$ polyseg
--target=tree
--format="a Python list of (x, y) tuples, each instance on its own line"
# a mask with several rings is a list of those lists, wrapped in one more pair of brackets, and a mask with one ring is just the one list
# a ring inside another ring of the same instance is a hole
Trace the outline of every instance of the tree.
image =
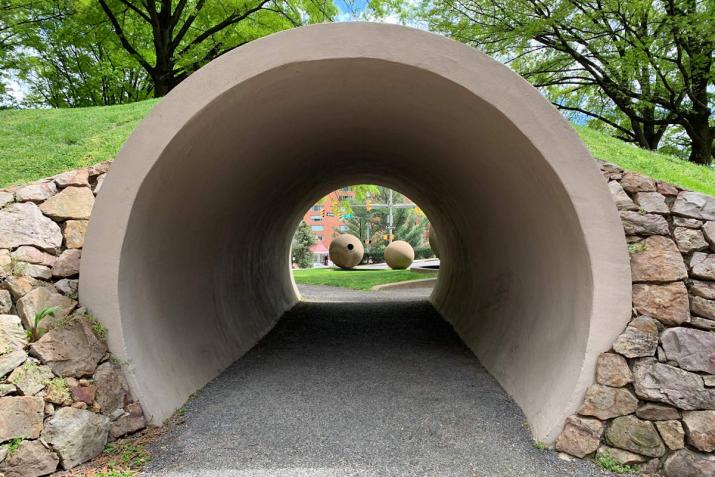
[(165, 95), (195, 70), (229, 50), (267, 34), (308, 23), (330, 20), (336, 12), (334, 5), (326, 0), (98, 0), (98, 5), (110, 23), (120, 45), (147, 73), (152, 82), (154, 95), (158, 97)]
[[(25, 102), (29, 106), (46, 105), (54, 107), (77, 107), (118, 104), (137, 101), (151, 97), (151, 84), (145, 71), (115, 42), (111, 25), (100, 11), (86, 8), (75, 8), (74, 2), (69, 0), (48, 0), (35, 3), (34, 12), (46, 10), (43, 21), (33, 23), (17, 33), (19, 46), (11, 66), (16, 76), (29, 86)], [(57, 12), (56, 16), (50, 16), (49, 12)]]
[[(389, 243), (382, 237), (387, 234), (388, 212), (386, 208), (375, 208), (369, 211), (364, 207), (353, 207), (353, 217), (347, 221), (349, 232), (363, 240), (371, 240), (369, 247), (371, 256), (382, 257), (384, 249)], [(393, 222), (395, 239), (406, 241), (415, 248), (420, 248), (423, 244), (423, 238), (427, 219), (418, 218), (415, 208), (393, 208)], [(389, 189), (381, 186), (372, 186), (370, 198), (375, 203), (388, 203)], [(393, 191), (393, 199), (395, 203), (401, 203), (405, 201), (404, 195)], [(370, 223), (370, 237), (367, 236), (366, 223)]]
[(669, 125), (681, 127), (690, 140), (690, 161), (708, 165), (712, 160), (715, 131), (711, 114), (714, 80), (713, 52), (715, 48), (715, 2), (707, 0), (424, 0), (415, 17), (428, 23), (430, 28), (477, 47), (509, 64), (547, 94), (556, 106), (566, 111), (587, 116), (606, 124), (624, 138), (647, 148), (655, 149)]
[(61, 19), (64, 13), (61, 9), (47, 8), (49, 4), (47, 0), (0, 0), (0, 105), (9, 100), (6, 96), (6, 83), (10, 78), (18, 52), (20, 51), (22, 35), (28, 30), (46, 21)]
[(313, 261), (313, 255), (309, 248), (316, 243), (310, 227), (305, 221), (301, 221), (294, 235), (292, 246), (292, 254), (293, 260), (301, 268), (309, 268)]

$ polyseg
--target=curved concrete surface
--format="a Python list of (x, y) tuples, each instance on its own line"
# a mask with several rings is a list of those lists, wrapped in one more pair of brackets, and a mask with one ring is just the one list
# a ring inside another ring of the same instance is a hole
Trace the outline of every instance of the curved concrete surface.
[(166, 418), (192, 393), (251, 348), (299, 298), (290, 275), (289, 248), (292, 234), (304, 211), (324, 194), (346, 184), (374, 182), (394, 187), (418, 202), (440, 232), (441, 272), (431, 301), (523, 410), (537, 439), (550, 442), (558, 433), (566, 416), (575, 410), (592, 378), (597, 354), (608, 348), (630, 314), (630, 274), (624, 237), (617, 213), (595, 164), (573, 130), (540, 94), (510, 70), (471, 48), (422, 31), (389, 25), (346, 23), (311, 26), (270, 36), (228, 53), (191, 76), (154, 108), (120, 151), (95, 206), (83, 254), (80, 299), (108, 327), (111, 350), (127, 362), (129, 384), (154, 423)]

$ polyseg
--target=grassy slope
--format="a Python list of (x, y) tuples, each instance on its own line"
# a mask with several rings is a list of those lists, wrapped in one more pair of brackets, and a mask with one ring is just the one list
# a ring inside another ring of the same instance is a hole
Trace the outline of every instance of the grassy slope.
[[(0, 111), (0, 186), (23, 183), (56, 174), (63, 171), (89, 165), (113, 158), (128, 135), (158, 100), (150, 100), (134, 104), (100, 108), (45, 110)], [(587, 128), (576, 128), (594, 156), (619, 165), (625, 169), (640, 172), (655, 179), (666, 181), (685, 188), (715, 195), (715, 168), (700, 167), (670, 156), (649, 152)]]
[(699, 166), (672, 156), (644, 150), (599, 132), (583, 127), (577, 127), (577, 131), (593, 155), (598, 158), (618, 165), (627, 170), (639, 172), (655, 179), (664, 181), (688, 189), (715, 195), (715, 168)]
[(64, 171), (91, 165), (113, 158), (131, 132), (157, 101), (150, 101), (118, 106), (75, 109), (27, 110), (12, 110), (0, 111), (0, 186), (19, 184), (54, 175)]
[(308, 269), (294, 270), (293, 273), (296, 283), (314, 285), (325, 285), (362, 290), (368, 290), (377, 285), (396, 282), (429, 278), (435, 277), (437, 273), (418, 273), (407, 270), (344, 270), (333, 268), (320, 268), (316, 269)]

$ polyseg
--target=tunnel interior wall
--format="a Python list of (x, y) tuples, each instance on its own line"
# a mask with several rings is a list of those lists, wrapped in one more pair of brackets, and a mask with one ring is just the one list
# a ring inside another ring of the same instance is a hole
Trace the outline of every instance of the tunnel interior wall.
[(128, 379), (155, 423), (168, 416), (193, 392), (252, 347), (298, 299), (290, 274), (288, 251), (293, 230), (302, 213), (322, 195), (344, 184), (375, 182), (398, 189), (421, 204), (439, 232), (443, 267), (432, 301), (489, 370), (522, 407), (537, 438), (553, 440), (567, 415), (574, 411), (592, 377), (597, 354), (607, 349), (630, 315), (630, 285), (625, 244), (618, 217), (596, 166), (572, 130), (539, 94), (505, 68), (467, 48), (428, 34), (403, 28), (363, 25), (312, 27), (266, 38), (222, 57), (187, 80), (160, 103), (124, 146), (105, 185), (90, 228), (82, 273), (81, 299), (110, 327), (110, 343), (129, 363)]

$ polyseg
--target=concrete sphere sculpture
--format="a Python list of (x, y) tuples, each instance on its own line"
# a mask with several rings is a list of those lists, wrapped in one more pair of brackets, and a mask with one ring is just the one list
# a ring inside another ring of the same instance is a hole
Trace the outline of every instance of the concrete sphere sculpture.
[(389, 267), (393, 269), (406, 269), (412, 264), (415, 255), (412, 246), (407, 242), (397, 240), (388, 245), (384, 252), (384, 258)]
[(433, 225), (431, 223), (430, 226), (428, 236), (429, 245), (436, 257), (439, 257), (439, 250), (438, 237)]
[(362, 260), (364, 253), (364, 248), (360, 240), (355, 236), (348, 234), (342, 234), (332, 241), (329, 248), (329, 256), (332, 262), (339, 267), (345, 269), (349, 269), (359, 264)]

